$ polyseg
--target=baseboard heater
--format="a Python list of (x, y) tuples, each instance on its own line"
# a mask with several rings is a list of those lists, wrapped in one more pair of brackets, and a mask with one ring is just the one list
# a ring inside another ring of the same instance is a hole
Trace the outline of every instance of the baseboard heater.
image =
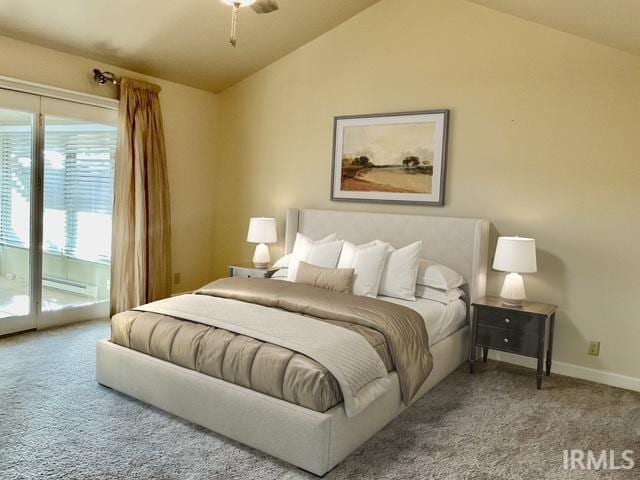
[(94, 285), (52, 277), (45, 276), (43, 279), (43, 287), (46, 287), (88, 297), (97, 298), (98, 294), (98, 287)]

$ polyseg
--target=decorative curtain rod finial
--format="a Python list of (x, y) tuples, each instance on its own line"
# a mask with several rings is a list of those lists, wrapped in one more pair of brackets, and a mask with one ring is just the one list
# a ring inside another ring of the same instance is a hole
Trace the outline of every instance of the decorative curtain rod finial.
[(108, 83), (115, 85), (119, 85), (120, 81), (112, 72), (107, 71), (103, 72), (98, 69), (94, 69), (93, 72), (94, 76), (93, 78), (95, 82), (99, 85), (104, 85)]

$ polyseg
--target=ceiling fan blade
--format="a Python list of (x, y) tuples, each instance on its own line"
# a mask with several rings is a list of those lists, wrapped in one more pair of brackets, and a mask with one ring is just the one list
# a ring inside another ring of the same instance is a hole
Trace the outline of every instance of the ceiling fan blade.
[(275, 0), (258, 0), (250, 6), (256, 13), (261, 14), (270, 13), (275, 11), (279, 9), (279, 8)]

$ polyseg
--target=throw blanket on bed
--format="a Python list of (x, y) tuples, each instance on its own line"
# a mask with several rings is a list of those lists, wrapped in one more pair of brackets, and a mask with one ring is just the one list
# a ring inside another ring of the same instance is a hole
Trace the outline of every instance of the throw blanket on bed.
[(400, 382), (404, 401), (408, 404), (424, 382), (432, 369), (432, 359), (428, 349), (428, 338), (423, 318), (411, 309), (379, 300), (337, 293), (308, 286), (263, 279), (228, 278), (216, 281), (199, 290), (197, 295), (183, 295), (141, 306), (136, 309), (185, 319), (224, 329), (297, 351), (315, 360), (329, 370), (339, 383), (343, 395), (347, 416), (355, 416), (388, 389), (388, 382), (384, 365), (375, 351), (361, 336), (347, 329), (308, 317), (342, 321), (367, 326), (379, 331), (385, 336)]

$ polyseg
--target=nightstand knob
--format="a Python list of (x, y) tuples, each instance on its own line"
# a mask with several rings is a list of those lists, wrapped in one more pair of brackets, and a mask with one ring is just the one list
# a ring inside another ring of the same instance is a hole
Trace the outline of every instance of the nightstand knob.
[(509, 324), (510, 323), (510, 319), (509, 318), (505, 318), (505, 320), (504, 320), (506, 324)]
[(504, 338), (504, 343), (509, 343), (509, 339), (508, 338)]

